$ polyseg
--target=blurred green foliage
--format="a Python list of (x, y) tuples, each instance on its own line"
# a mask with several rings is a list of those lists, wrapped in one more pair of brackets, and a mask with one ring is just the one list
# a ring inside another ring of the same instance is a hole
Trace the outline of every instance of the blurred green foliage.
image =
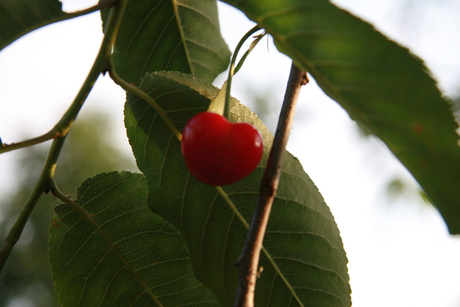
[[(51, 218), (54, 214), (53, 207), (59, 203), (53, 196), (48, 194), (42, 196), (33, 212), (19, 241), (9, 258), (5, 267), (0, 276), (0, 307), (15, 306), (25, 306), (44, 307), (59, 306), (54, 289), (47, 253), (48, 249), (48, 229)], [(117, 170), (125, 170), (138, 171), (132, 156), (123, 154), (113, 146), (116, 141), (111, 132), (112, 124), (111, 119), (100, 113), (95, 113), (90, 116), (79, 118), (76, 122), (69, 135), (58, 162), (56, 173), (56, 182), (61, 191), (75, 198), (77, 187), (87, 178), (99, 173)], [(17, 177), (13, 179), (17, 188), (8, 195), (4, 196), (0, 210), (0, 239), (2, 245), (4, 240), (38, 178), (47, 155), (49, 143), (20, 150), (15, 153), (16, 161), (15, 165)]]

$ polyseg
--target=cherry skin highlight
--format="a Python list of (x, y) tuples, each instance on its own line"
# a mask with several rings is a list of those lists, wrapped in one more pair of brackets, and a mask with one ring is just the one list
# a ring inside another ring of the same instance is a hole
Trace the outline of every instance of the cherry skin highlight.
[(231, 123), (224, 117), (218, 114), (209, 112), (203, 112), (196, 115), (188, 122), (183, 131), (181, 145), (182, 153), (186, 164), (191, 174), (200, 181), (208, 185), (219, 186), (227, 185), (238, 181), (249, 175), (257, 166), (262, 156), (263, 150), (263, 141), (261, 136), (255, 127), (247, 123)]

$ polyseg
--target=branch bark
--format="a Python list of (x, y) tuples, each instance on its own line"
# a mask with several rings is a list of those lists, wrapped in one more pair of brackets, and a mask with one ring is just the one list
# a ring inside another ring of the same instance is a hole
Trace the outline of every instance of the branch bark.
[(292, 63), (289, 79), (273, 144), (261, 184), (258, 199), (244, 247), (242, 253), (236, 263), (239, 269), (239, 281), (234, 306), (243, 307), (254, 307), (254, 302), (255, 288), (258, 270), (258, 266), (262, 244), (274, 198), (278, 187), (285, 150), (289, 136), (295, 111), (295, 109), (301, 86), (308, 83), (307, 74)]

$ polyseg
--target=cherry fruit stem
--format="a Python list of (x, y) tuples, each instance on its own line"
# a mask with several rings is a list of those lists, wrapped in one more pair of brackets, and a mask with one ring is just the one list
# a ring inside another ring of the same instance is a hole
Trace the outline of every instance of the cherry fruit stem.
[[(236, 72), (235, 68), (235, 64), (238, 53), (244, 43), (251, 35), (260, 30), (259, 26), (256, 25), (243, 36), (236, 47), (232, 57), (228, 73), (226, 92), (225, 101), (224, 113), (224, 117), (228, 120), (230, 120), (230, 107), (229, 109), (230, 101), (230, 93), (233, 76)], [(250, 50), (243, 56), (242, 61), (244, 61), (251, 50), (255, 46), (251, 46)], [(242, 62), (236, 67), (241, 68)], [(255, 42), (257, 42), (261, 39), (259, 39)]]
[(286, 91), (272, 148), (270, 152), (265, 171), (262, 180), (259, 192), (259, 196), (242, 253), (236, 263), (239, 269), (239, 281), (234, 306), (237, 307), (253, 307), (259, 259), (263, 241), (271, 209), (276, 192), (278, 188), (285, 151), (291, 128), (297, 102), (301, 86), (308, 83), (307, 74), (296, 66), (292, 64)]

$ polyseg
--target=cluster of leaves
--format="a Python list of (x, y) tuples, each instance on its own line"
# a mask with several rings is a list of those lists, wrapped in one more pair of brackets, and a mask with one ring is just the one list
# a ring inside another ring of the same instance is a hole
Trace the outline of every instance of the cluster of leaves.
[[(262, 174), (271, 146), (272, 136), (253, 112), (232, 98), (230, 111), (232, 120), (250, 122), (258, 128), (264, 139), (264, 156), (258, 168), (243, 181), (224, 187), (207, 186), (192, 178), (181, 157), (180, 142), (171, 127), (179, 132), (193, 115), (207, 110), (220, 91), (209, 83), (228, 66), (230, 53), (220, 34), (216, 2), (212, 0), (192, 1), (121, 1), (102, 1), (95, 9), (100, 9), (106, 36), (116, 43), (100, 53), (109, 52), (109, 63), (97, 59), (93, 70), (104, 64), (96, 75), (108, 69), (115, 81), (133, 93), (128, 93), (125, 108), (125, 125), (138, 167), (143, 174), (120, 172), (103, 173), (87, 180), (79, 188), (76, 202), (64, 197), (51, 182), (42, 191), (49, 189), (66, 203), (57, 206), (50, 227), (49, 251), (56, 291), (63, 306), (124, 305), (139, 305), (177, 306), (185, 304), (200, 306), (229, 306), (233, 304), (237, 282), (237, 271), (234, 264), (242, 248), (256, 199)], [(414, 176), (440, 211), (452, 233), (460, 233), (460, 213), (457, 201), (460, 197), (460, 151), (455, 122), (448, 102), (443, 98), (422, 62), (364, 22), (326, 0), (225, 1), (242, 11), (272, 36), (279, 50), (291, 57), (296, 65), (309, 72), (326, 94), (335, 100), (360, 124), (382, 139)], [(280, 184), (267, 230), (260, 265), (263, 269), (257, 283), (255, 306), (351, 306), (347, 261), (340, 235), (331, 213), (316, 187), (294, 157), (288, 153), (285, 157)], [(0, 2), (0, 47), (4, 47), (16, 38), (42, 25), (78, 15), (63, 13), (57, 0), (27, 1), (7, 0)], [(87, 84), (94, 83), (89, 74)], [(111, 18), (120, 23), (114, 27)]]

